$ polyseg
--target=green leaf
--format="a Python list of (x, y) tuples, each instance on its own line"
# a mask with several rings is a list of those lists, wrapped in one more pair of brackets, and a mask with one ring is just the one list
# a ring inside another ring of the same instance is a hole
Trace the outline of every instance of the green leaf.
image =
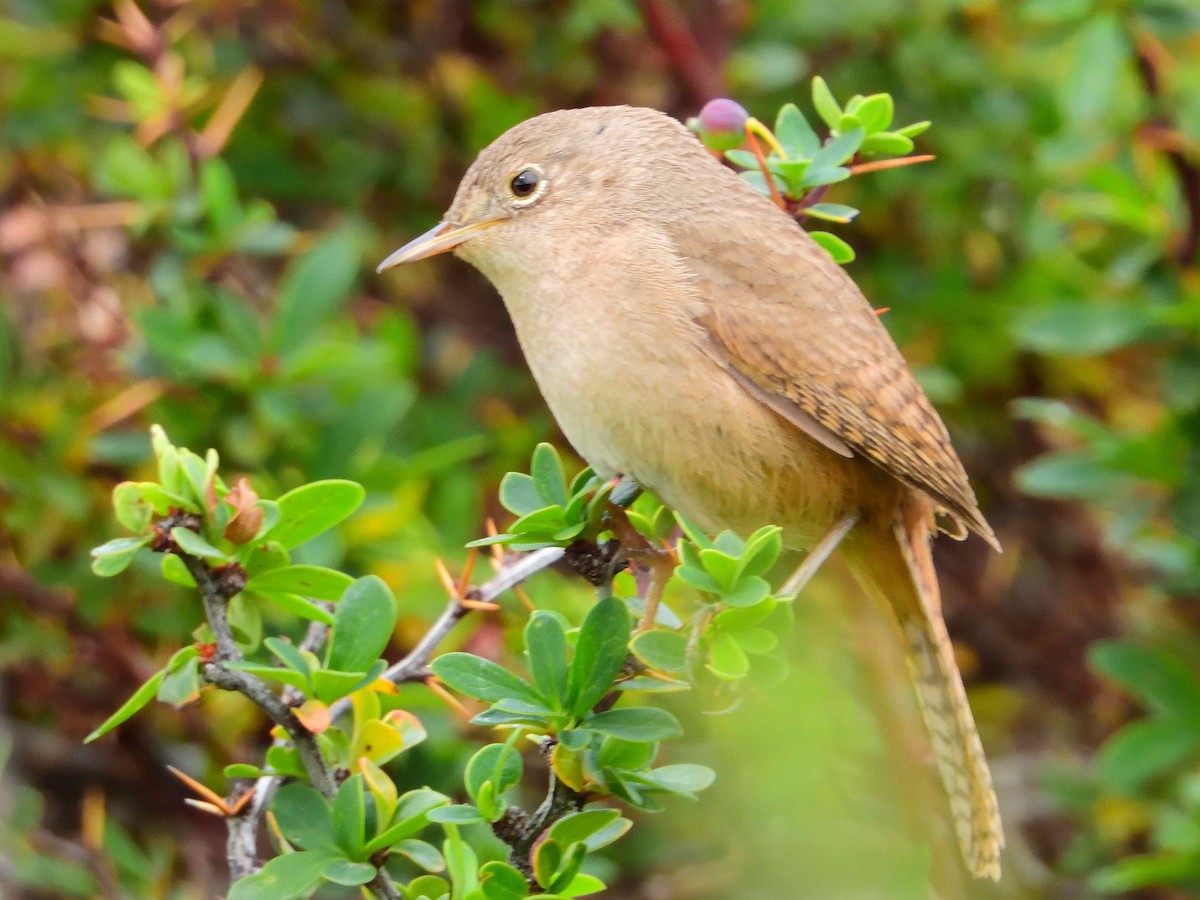
[(789, 158), (810, 158), (820, 149), (820, 139), (807, 120), (795, 104), (789, 103), (781, 107), (776, 118), (774, 130), (775, 136), (786, 152)]
[(371, 683), (380, 677), (387, 667), (386, 661), (377, 658), (365, 672), (359, 671), (349, 672), (327, 669), (318, 669), (312, 673), (312, 688), (317, 698), (326, 703), (331, 703)]
[(841, 204), (833, 203), (816, 203), (801, 210), (807, 216), (837, 223), (848, 223), (860, 213), (856, 208)]
[(428, 815), (431, 810), (447, 805), (450, 801), (444, 795), (426, 788), (407, 792), (401, 796), (393, 817), (393, 822), (385, 830), (378, 833), (364, 848), (364, 852), (369, 855), (377, 852), (417, 833), (429, 823)]
[(476, 807), (468, 804), (454, 804), (456, 805), (442, 806), (431, 810), (428, 814), (428, 821), (442, 824), (463, 825), (473, 824), (485, 821)]
[(252, 779), (260, 777), (267, 773), (262, 768), (250, 764), (240, 763), (224, 766), (223, 774), (226, 778), (233, 779)]
[(437, 876), (429, 875), (420, 876), (409, 883), (405, 896), (406, 900), (421, 900), (426, 897), (430, 900), (439, 900), (449, 895), (451, 889), (449, 883)]
[(594, 876), (580, 872), (574, 876), (568, 885), (559, 889), (557, 893), (560, 897), (571, 898), (597, 893), (606, 889), (606, 884)]
[(331, 640), (326, 663), (327, 668), (344, 672), (365, 672), (380, 655), (390, 641), (396, 618), (395, 600), (389, 587), (378, 576), (370, 575), (354, 581), (345, 591), (335, 611)]
[(282, 776), (305, 777), (306, 773), (295, 747), (274, 744), (266, 750), (266, 762), (272, 771)]
[(647, 665), (662, 672), (673, 673), (683, 673), (686, 667), (686, 659), (687, 637), (680, 632), (662, 629), (654, 629), (642, 632), (635, 636), (631, 644), (631, 651)]
[(1200, 880), (1200, 855), (1161, 852), (1127, 857), (1095, 872), (1089, 880), (1092, 890), (1106, 893), (1125, 895), (1143, 888), (1161, 888), (1165, 885), (1176, 885), (1185, 890)]
[(567, 699), (568, 685), (568, 645), (565, 632), (557, 616), (539, 609), (533, 613), (524, 631), (524, 640), (533, 682), (540, 696), (552, 704), (554, 710), (563, 710)]
[(782, 529), (775, 526), (766, 526), (759, 529), (748, 539), (740, 556), (740, 565), (737, 575), (739, 579), (745, 576), (763, 576), (768, 572), (778, 559), (782, 551)]
[(175, 554), (166, 553), (161, 555), (161, 573), (166, 580), (181, 585), (194, 588), (196, 583), (193, 577), (180, 557)]
[(1089, 661), (1093, 667), (1121, 685), (1156, 710), (1200, 721), (1200, 681), (1192, 670), (1181, 661), (1159, 650), (1122, 641), (1102, 641), (1089, 648)]
[(509, 472), (502, 479), (499, 490), (499, 498), (502, 505), (511, 512), (518, 516), (523, 516), (546, 507), (546, 502), (540, 494), (532, 477), (523, 473)]
[(334, 621), (334, 616), (322, 607), (298, 595), (279, 593), (272, 593), (268, 595), (257, 595), (292, 614), (305, 619), (321, 622), (327, 625), (332, 625)]
[(628, 610), (623, 602), (611, 596), (596, 604), (588, 614), (580, 628), (569, 676), (568, 710), (575, 719), (581, 718), (609, 691), (627, 656), (631, 628)]
[(357, 860), (364, 858), (365, 832), (365, 792), (362, 776), (356, 773), (348, 778), (339, 787), (332, 804), (332, 822), (338, 845), (343, 849), (350, 858)]
[(507, 790), (519, 783), (523, 774), (523, 763), (520, 755), (511, 744), (494, 743), (485, 746), (475, 753), (468, 762), (464, 776), (464, 781), (468, 794), (474, 799), (483, 784), (489, 781), (494, 787), (495, 794), (498, 798)]
[(638, 773), (637, 777), (644, 782), (665, 791), (692, 799), (696, 799), (696, 793), (709, 787), (715, 779), (715, 772), (709, 767), (692, 764), (674, 764), (660, 767), (645, 773)]
[[(724, 155), (727, 160), (740, 168), (747, 170), (759, 170), (760, 166), (757, 158), (753, 152), (735, 149), (726, 151)], [(772, 160), (768, 159), (768, 166), (769, 168)]]
[(751, 606), (760, 603), (770, 595), (770, 584), (764, 579), (757, 576), (745, 576), (739, 582), (735, 591), (721, 594), (721, 600), (725, 605), (738, 608)]
[(855, 252), (845, 241), (827, 232), (815, 232), (809, 232), (810, 237), (824, 249), (828, 252), (835, 262), (843, 265), (855, 260)]
[(140, 484), (132, 482), (122, 482), (114, 488), (112, 498), (115, 516), (120, 524), (131, 532), (140, 533), (148, 527), (154, 511), (152, 507), (144, 500)]
[(1130, 481), (1127, 477), (1115, 472), (1094, 457), (1090, 451), (1065, 451), (1044, 455), (1018, 469), (1014, 480), (1020, 490), (1032, 496), (1053, 497), (1065, 497), (1089, 500), (1103, 500), (1119, 493), (1121, 488)]
[(1130, 42), (1120, 21), (1114, 12), (1104, 12), (1095, 15), (1079, 30), (1070, 67), (1061, 84), (1060, 104), (1067, 120), (1077, 126), (1098, 119), (1111, 110), (1118, 80), (1126, 72), (1131, 53)]
[(908, 126), (894, 130), (892, 133), (911, 139), (916, 137), (928, 130), (932, 123), (926, 120), (914, 123)]
[(200, 168), (200, 190), (206, 214), (214, 231), (219, 234), (231, 231), (235, 228), (241, 219), (241, 210), (238, 201), (236, 180), (228, 165), (219, 157), (206, 160)]
[(424, 841), (412, 839), (407, 839), (396, 843), (392, 848), (393, 852), (398, 853), (406, 857), (426, 871), (440, 871), (445, 868), (445, 864), (439, 851), (432, 845)]
[(154, 674), (114, 713), (99, 727), (84, 738), (84, 744), (89, 743), (102, 736), (132, 716), (155, 697), (161, 684), (167, 673), (171, 663)]
[[(770, 194), (766, 179), (761, 171), (754, 170), (740, 173), (739, 177), (760, 193), (766, 195)], [(777, 190), (783, 193), (787, 192), (788, 186), (783, 179), (773, 175), (772, 179)]]
[(723, 680), (737, 680), (744, 677), (749, 671), (749, 660), (742, 648), (729, 635), (718, 634), (711, 640), (709, 648), (709, 661), (707, 667), (714, 675)]
[(213, 449), (208, 450), (206, 456), (202, 458), (186, 448), (178, 448), (179, 465), (188, 491), (200, 508), (206, 508), (208, 495), (214, 483), (219, 462), (217, 452)]
[(912, 152), (914, 148), (914, 143), (909, 137), (893, 132), (878, 132), (865, 138), (860, 150), (863, 155), (880, 155), (903, 156)]
[(720, 587), (712, 575), (700, 568), (690, 565), (683, 565), (676, 568), (675, 576), (685, 583), (699, 591), (715, 594), (720, 593)]
[[(191, 656), (178, 666), (172, 665), (162, 681), (155, 697), (161, 702), (167, 703), (180, 708), (196, 699), (204, 682), (199, 673), (200, 661), (193, 646), (184, 649), (192, 651)], [(172, 663), (179, 658), (178, 653)]]
[(468, 894), (478, 888), (478, 862), (476, 854), (460, 837), (456, 828), (452, 825), (447, 827), (447, 838), (443, 845), (443, 854), (446, 861), (447, 870), (452, 886), (452, 900), (465, 900)]
[(812, 158), (810, 171), (826, 167), (833, 167), (840, 166), (852, 158), (861, 145), (865, 135), (861, 128), (856, 128), (830, 140)]
[(547, 833), (547, 836), (558, 841), (561, 846), (569, 846), (577, 842), (585, 841), (605, 829), (620, 818), (619, 811), (612, 809), (590, 809), (568, 814), (553, 824)]
[(715, 618), (713, 623), (720, 631), (733, 631), (750, 629), (760, 624), (768, 619), (778, 606), (777, 602), (772, 599), (747, 607), (723, 609)]
[(290, 565), (283, 567), (270, 569), (249, 579), (244, 590), (270, 594), (280, 592), (299, 595), (320, 600), (337, 601), (354, 581), (350, 576), (332, 569), (310, 565)]
[(195, 532), (187, 528), (178, 526), (171, 529), (171, 538), (183, 553), (197, 558), (214, 560), (225, 562), (229, 559), (228, 555), (210, 544), (203, 538)]
[(1061, 301), (1048, 306), (1032, 309), (1018, 317), (1013, 327), (1014, 336), (1023, 347), (1037, 352), (1058, 355), (1088, 355), (1104, 353), (1147, 338), (1157, 326), (1157, 314), (1150, 308), (1119, 305)]
[[(587, 846), (582, 843), (576, 843), (568, 848), (547, 886), (549, 892), (553, 894), (562, 890), (572, 883), (578, 874), (588, 852)], [(546, 843), (557, 843), (548, 838)]]
[(812, 97), (815, 108), (818, 114), (830, 128), (836, 127), (842, 115), (842, 109), (834, 98), (828, 86), (823, 78), (817, 76), (812, 79)]
[(276, 352), (287, 353), (294, 351), (310, 338), (323, 321), (346, 300), (354, 286), (360, 264), (359, 242), (351, 228), (343, 227), (325, 234), (309, 252), (292, 262), (284, 274), (277, 293), (278, 303), (270, 339), (270, 349)]
[(529, 894), (529, 887), (524, 877), (518, 870), (504, 862), (492, 861), (485, 864), (480, 871), (480, 882), (486, 900), (524, 900)]
[(288, 900), (308, 894), (322, 879), (322, 875), (328, 863), (340, 858), (330, 851), (301, 851), (275, 857), (267, 862), (260, 871), (236, 882), (231, 888), (226, 900)]
[(93, 560), (91, 566), (93, 572), (100, 577), (110, 577), (118, 574), (129, 566), (137, 552), (151, 541), (150, 537), (142, 538), (121, 538), (113, 540), (93, 549), (91, 553)]
[(883, 131), (889, 127), (893, 119), (894, 113), (894, 103), (892, 97), (884, 92), (863, 98), (852, 111), (853, 115), (858, 119), (867, 135)]
[(446, 653), (432, 661), (430, 668), (434, 674), (446, 684), (465, 695), (489, 702), (493, 702), (512, 697), (521, 698), (531, 702), (545, 705), (542, 697), (526, 682), (500, 665), (472, 654), (458, 652)]
[(313, 669), (308, 656), (296, 646), (285, 640), (269, 636), (264, 642), (265, 647), (289, 668), (301, 674), (306, 678), (311, 678)]
[(269, 533), (269, 539), (277, 541), (289, 549), (300, 545), (344, 520), (360, 506), (365, 496), (365, 490), (357, 483), (343, 480), (324, 480), (310, 483), (297, 488), (280, 497), (277, 502), (280, 510), (280, 520)]
[(1148, 780), (1167, 772), (1195, 755), (1200, 748), (1200, 721), (1172, 716), (1146, 719), (1127, 724), (1101, 747), (1098, 756), (1101, 779), (1116, 791), (1128, 794), (1136, 793)]
[(323, 870), (323, 877), (337, 884), (349, 886), (363, 885), (375, 878), (378, 872), (375, 866), (364, 862), (356, 862), (343, 858), (339, 858), (330, 861)]
[(548, 889), (563, 861), (563, 848), (556, 840), (544, 839), (535, 846), (532, 860), (535, 879), (540, 886)]
[(739, 560), (714, 548), (701, 550), (699, 555), (704, 569), (713, 577), (721, 591), (729, 591), (735, 583)]
[(318, 791), (307, 785), (293, 782), (281, 786), (273, 799), (271, 807), (281, 832), (290, 844), (310, 850), (327, 850), (335, 847), (332, 814), (329, 803)]
[(594, 714), (585, 720), (585, 724), (588, 729), (630, 741), (653, 742), (677, 737), (682, 734), (682, 727), (676, 718), (666, 710), (650, 707), (631, 707), (609, 710)]
[(552, 445), (544, 442), (538, 444), (532, 456), (530, 475), (539, 494), (543, 500), (543, 505), (556, 505), (564, 508), (568, 502), (565, 478), (559, 455)]

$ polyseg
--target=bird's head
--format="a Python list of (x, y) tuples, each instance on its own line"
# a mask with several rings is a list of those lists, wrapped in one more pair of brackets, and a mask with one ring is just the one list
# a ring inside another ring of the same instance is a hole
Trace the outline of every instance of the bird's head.
[(566, 235), (587, 237), (588, 230), (617, 227), (640, 209), (664, 202), (668, 191), (661, 162), (681, 150), (705, 155), (696, 139), (681, 124), (656, 110), (617, 106), (558, 111), (534, 117), (510, 129), (484, 150), (466, 173), (442, 222), (385, 258), (377, 272), (451, 250), (474, 265), (497, 284), (529, 266), (529, 260), (561, 254)]

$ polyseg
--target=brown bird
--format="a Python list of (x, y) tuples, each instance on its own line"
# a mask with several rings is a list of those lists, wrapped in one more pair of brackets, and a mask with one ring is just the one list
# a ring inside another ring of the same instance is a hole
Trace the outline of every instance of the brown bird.
[(468, 170), (442, 223), (385, 259), (378, 271), (449, 250), (477, 267), (501, 293), (533, 374), (567, 439), (600, 475), (626, 475), (705, 529), (747, 533), (766, 523), (782, 525), (787, 546), (811, 550), (794, 590), (840, 542), (864, 588), (892, 610), (949, 801), (963, 857), (972, 875), (999, 878), (1003, 834), (990, 774), (945, 626), (929, 547), (938, 515), (956, 538), (972, 530), (998, 549), (942, 423), (874, 311), (849, 276), (792, 219), (712, 157), (682, 124), (650, 108), (606, 107), (552, 112), (515, 126), (483, 151)]

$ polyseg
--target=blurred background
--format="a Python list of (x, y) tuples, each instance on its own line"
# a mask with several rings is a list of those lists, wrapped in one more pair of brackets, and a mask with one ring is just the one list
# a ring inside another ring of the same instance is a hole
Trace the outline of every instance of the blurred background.
[[(949, 623), (997, 779), (1010, 844), (1001, 885), (971, 885), (962, 874), (891, 633), (833, 565), (797, 605), (791, 679), (723, 716), (706, 715), (703, 696), (676, 703), (689, 731), (672, 758), (714, 765), (719, 781), (696, 805), (677, 801), (611, 849), (612, 896), (636, 898), (1200, 897), (1200, 28), (1195, 0), (323, 0), (0, 0), (0, 895), (18, 897), (209, 897), (224, 890), (223, 823), (185, 806), (167, 762), (225, 790), (221, 766), (255, 759), (266, 735), (242, 698), (209, 694), (179, 712), (158, 703), (95, 746), (79, 743), (184, 641), (201, 617), (193, 595), (163, 583), (151, 558), (106, 581), (89, 573), (88, 549), (118, 533), (108, 501), (114, 483), (149, 474), (148, 424), (160, 421), (178, 444), (219, 448), (227, 474), (247, 473), (264, 494), (320, 477), (352, 477), (368, 486), (367, 506), (334, 536), (308, 547), (308, 560), (384, 576), (402, 602), (392, 656), (409, 646), (444, 602), (431, 561), (463, 562), (462, 543), (481, 534), (503, 472), (524, 467), (538, 439), (564, 445), (530, 381), (498, 297), (467, 265), (445, 258), (374, 277), (376, 261), (437, 221), (474, 154), (510, 125), (542, 110), (626, 102), (691, 116), (711, 96), (733, 96), (766, 122), (788, 100), (810, 111), (809, 79), (820, 73), (839, 97), (890, 91), (900, 121), (933, 120), (917, 147), (936, 162), (852, 179), (829, 197), (864, 209), (858, 222), (833, 228), (859, 252), (849, 270), (875, 304), (947, 422), (1005, 552), (943, 540), (936, 547)], [(461, 736), (444, 706), (414, 688), (411, 702), (432, 736), (393, 770), (398, 784), (452, 790), (479, 735)], [(529, 588), (538, 603), (586, 604), (588, 591), (548, 574)], [(497, 654), (507, 632), (497, 620), (454, 637)]]

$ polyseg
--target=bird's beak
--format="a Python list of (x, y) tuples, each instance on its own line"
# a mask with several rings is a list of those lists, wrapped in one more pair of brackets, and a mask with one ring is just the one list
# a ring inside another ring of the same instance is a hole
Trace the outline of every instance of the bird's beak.
[(463, 226), (456, 226), (450, 223), (443, 222), (421, 235), (391, 254), (377, 266), (376, 272), (380, 273), (399, 265), (419, 260), (457, 248), (476, 233), (499, 223), (500, 219), (494, 219)]

